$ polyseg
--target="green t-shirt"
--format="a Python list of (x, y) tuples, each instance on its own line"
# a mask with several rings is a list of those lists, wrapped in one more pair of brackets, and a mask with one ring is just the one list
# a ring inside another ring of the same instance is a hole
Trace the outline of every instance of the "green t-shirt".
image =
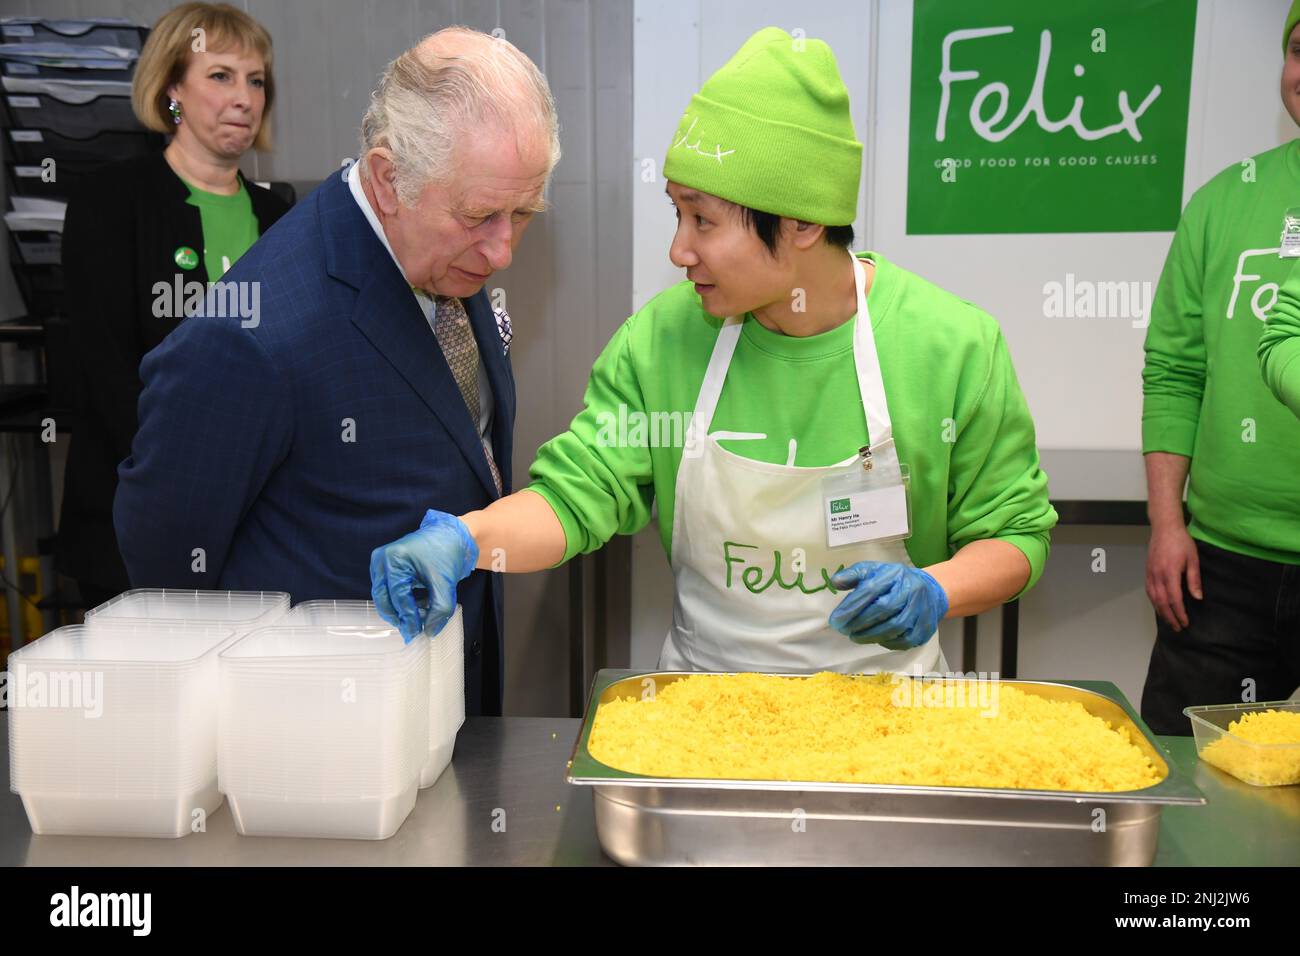
[[(867, 426), (861, 406), (853, 353), (854, 321), (849, 321), (826, 333), (804, 337), (789, 336), (767, 329), (751, 315), (747, 315), (715, 416), (714, 429), (766, 435), (762, 438), (724, 439), (720, 442), (725, 449), (750, 460), (810, 467), (833, 465), (854, 455), (867, 440)], [(774, 401), (760, 389), (770, 382), (784, 394), (790, 390), (787, 379), (800, 398), (794, 402)], [(837, 414), (832, 410), (847, 397), (852, 415)], [(760, 391), (750, 391), (747, 382)]]
[(1298, 139), (1223, 170), (1194, 194), (1181, 216), (1152, 305), (1144, 371), (1143, 452), (1170, 452), (1191, 458), (1188, 497), (1191, 535), (1212, 545), (1265, 560), (1300, 565), (1300, 421), (1270, 392), (1261, 373), (1258, 354), (1264, 323), (1294, 262), (1278, 255), (1286, 210), (1300, 205), (1300, 143)]
[(241, 180), (238, 192), (231, 195), (223, 195), (202, 190), (186, 182), (191, 194), (186, 202), (199, 208), (204, 242), (203, 257), (209, 281), (218, 281), (234, 262), (256, 242), (259, 236), (259, 223), (253, 212), (250, 198)]
[[(872, 252), (864, 255), (877, 264), (868, 303), (899, 460), (910, 467), (913, 535), (905, 544), (913, 563), (922, 567), (948, 559), (955, 550), (975, 540), (999, 538), (1020, 547), (1031, 564), (1030, 588), (1042, 572), (1056, 515), (1048, 501), (1047, 478), (1040, 468), (1032, 421), (997, 323), (987, 314)], [(649, 523), (656, 502), (662, 545), (670, 555), (677, 469), (684, 451), (678, 437), (688, 424), (722, 321), (705, 312), (689, 281), (663, 291), (621, 326), (592, 368), (583, 408), (566, 431), (539, 448), (529, 487), (550, 502), (567, 534), (565, 559), (598, 549), (616, 533), (632, 534)], [(765, 439), (722, 439), (725, 449), (752, 460), (786, 464), (794, 438), (796, 466), (824, 466), (851, 458), (869, 438), (853, 360), (851, 321), (821, 335), (799, 338), (772, 333), (747, 315), (710, 430), (764, 433)]]

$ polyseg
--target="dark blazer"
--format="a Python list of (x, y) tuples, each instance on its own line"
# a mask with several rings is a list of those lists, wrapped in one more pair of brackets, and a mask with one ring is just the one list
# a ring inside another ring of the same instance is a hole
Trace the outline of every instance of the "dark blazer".
[[(111, 592), (127, 589), (127, 576), (118, 551), (111, 517), (117, 466), (128, 454), (136, 426), (136, 408), (141, 389), (138, 371), (141, 359), (176, 327), (177, 318), (154, 315), (154, 283), (172, 283), (179, 272), (185, 281), (207, 282), (200, 210), (187, 202), (189, 191), (160, 152), (107, 166), (85, 181), (69, 201), (62, 240), (66, 314), (70, 325), (69, 343), (80, 380), (67, 465), (57, 550), (57, 568), (64, 574)], [(261, 233), (265, 233), (290, 207), (265, 188), (244, 180)], [(199, 254), (197, 267), (185, 271), (175, 262), (175, 250), (186, 246)]]
[[(370, 598), (370, 551), (416, 529), (427, 507), (455, 514), (483, 508), (497, 496), (478, 432), (432, 331), (401, 272), (366, 220), (341, 174), (332, 174), (242, 257), (223, 278), (261, 297), (257, 319), (218, 316), (213, 301), (180, 325), (141, 365), (144, 388), (132, 456), (121, 464), (114, 512), (118, 538), (133, 586), (288, 591), (294, 600)], [(500, 714), (502, 687), (502, 583), (500, 575), (476, 570), (458, 589), (464, 610), (467, 713)], [(515, 393), (512, 371), (487, 293), (464, 300), (494, 397), (493, 453), (509, 492)]]

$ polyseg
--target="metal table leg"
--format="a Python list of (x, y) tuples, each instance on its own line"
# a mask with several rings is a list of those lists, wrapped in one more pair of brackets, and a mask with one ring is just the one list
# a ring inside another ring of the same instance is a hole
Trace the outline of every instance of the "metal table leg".
[(23, 645), (23, 596), (17, 589), (21, 577), (20, 573), (15, 518), (17, 503), (17, 475), (13, 468), (14, 455), (13, 436), (6, 434), (0, 437), (0, 502), (6, 502), (0, 524), (0, 536), (3, 542), (4, 575), (13, 585), (5, 587), (11, 649), (15, 650)]
[(1002, 607), (1001, 636), (1001, 679), (1015, 679), (1017, 675), (1018, 641), (1018, 617), (1019, 605), (1017, 600), (1006, 602)]

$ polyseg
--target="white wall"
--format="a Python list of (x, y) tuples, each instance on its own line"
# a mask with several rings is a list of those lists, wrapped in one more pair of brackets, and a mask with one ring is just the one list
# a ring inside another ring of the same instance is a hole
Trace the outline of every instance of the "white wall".
[[(634, 155), (659, 161), (690, 95), (754, 31), (767, 24), (799, 29), (832, 45), (850, 91), (859, 137), (867, 146), (859, 243), (980, 305), (1000, 320), (1045, 449), (1123, 449), (1139, 456), (1143, 331), (1126, 320), (1047, 319), (1043, 315), (1043, 285), (1071, 273), (1093, 281), (1157, 281), (1172, 233), (949, 236), (907, 236), (905, 226), (912, 7), (910, 0), (824, 0), (799, 4), (716, 2), (638, 3), (634, 39)], [(1146, 529), (1061, 528), (1054, 535), (1052, 558), (1038, 587), (1021, 604), (1020, 677), (1113, 680), (1137, 703), (1156, 628), (1143, 589)], [(1296, 130), (1280, 105), (1281, 32), (1289, 0), (1200, 0), (1198, 5), (1183, 199), (1221, 168), (1292, 138)], [(634, 553), (632, 666), (653, 666), (670, 618), (672, 581), (654, 528), (636, 538)], [(666, 259), (674, 218), (658, 184), (638, 186), (634, 202), (634, 306), (680, 277)], [(998, 610), (982, 616), (977, 668), (998, 669)], [(960, 624), (946, 621), (940, 635), (951, 666), (960, 662)], [(1106, 548), (1107, 572), (1093, 573), (1092, 550)]]

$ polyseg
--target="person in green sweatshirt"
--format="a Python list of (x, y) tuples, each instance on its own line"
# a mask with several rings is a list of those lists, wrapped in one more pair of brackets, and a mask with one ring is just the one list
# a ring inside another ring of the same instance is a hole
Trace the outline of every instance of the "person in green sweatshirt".
[[(853, 130), (848, 96), (829, 46), (767, 27), (753, 35), (693, 98), (672, 138), (662, 172), (679, 223), (668, 256), (687, 276), (626, 320), (594, 364), (582, 409), (567, 431), (539, 449), (528, 488), (461, 517), (430, 511), (418, 531), (373, 552), (370, 570), (376, 607), (410, 639), (424, 627), (436, 633), (454, 607), (456, 584), (476, 566), (522, 572), (546, 568), (601, 547), (615, 534), (634, 534), (655, 518), (675, 579), (673, 622), (659, 661), (667, 669), (725, 671), (943, 671), (936, 629), (942, 617), (975, 614), (1025, 592), (1041, 575), (1055, 518), (1039, 463), (1033, 424), (1000, 329), (992, 317), (875, 253), (850, 253), (863, 149)], [(411, 596), (416, 586), (430, 591), (427, 612)]]
[[(1300, 421), (1267, 389), (1260, 370), (1261, 329), (1299, 250), (1291, 223), (1300, 212), (1300, 140), (1294, 140), (1223, 170), (1192, 196), (1178, 225), (1153, 303), (1147, 337), (1142, 426), (1151, 528), (1145, 587), (1157, 615), (1157, 633), (1140, 706), (1143, 718), (1157, 734), (1191, 734), (1185, 706), (1287, 698), (1300, 681)], [(1300, 0), (1290, 8), (1283, 35), (1282, 101), (1293, 119), (1300, 124)], [(1185, 482), (1190, 523), (1184, 521), (1183, 496)]]

